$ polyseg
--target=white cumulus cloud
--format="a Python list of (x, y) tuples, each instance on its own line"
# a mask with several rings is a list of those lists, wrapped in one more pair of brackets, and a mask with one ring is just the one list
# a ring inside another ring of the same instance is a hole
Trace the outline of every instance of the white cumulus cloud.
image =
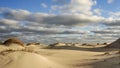
[(41, 5), (43, 8), (47, 8), (48, 7), (45, 3), (41, 3)]

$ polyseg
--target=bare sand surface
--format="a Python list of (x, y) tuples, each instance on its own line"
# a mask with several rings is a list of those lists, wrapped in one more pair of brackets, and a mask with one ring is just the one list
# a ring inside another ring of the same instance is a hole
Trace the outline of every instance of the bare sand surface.
[(63, 65), (67, 67), (68, 68), (108, 68), (106, 67), (111, 68), (118, 68), (120, 67), (119, 63), (120, 63), (119, 59), (120, 61), (120, 55), (118, 54), (113, 54), (117, 51), (112, 51), (110, 55), (103, 54), (106, 52), (98, 52), (88, 51), (74, 50), (65, 50), (62, 49), (58, 50), (48, 50), (43, 52), (47, 52), (42, 54), (43, 55), (44, 55), (48, 58), (54, 61), (58, 62)]
[[(59, 64), (56, 63), (58, 62), (53, 62), (53, 61), (48, 59), (43, 56), (32, 53), (24, 53), (22, 54), (21, 52), (21, 56), (17, 56), (20, 58), (15, 59), (11, 59), (14, 61), (10, 63), (5, 66), (5, 68), (64, 68)], [(18, 54), (17, 51), (16, 54)]]
[[(23, 47), (17, 46), (12, 46), (8, 47), (0, 45), (0, 68), (120, 68), (120, 53), (116, 53), (120, 50), (118, 49), (104, 48), (82, 47), (84, 48), (80, 47), (60, 47), (49, 49), (41, 49), (33, 45), (33, 46), (26, 47), (28, 50), (30, 47), (30, 50), (32, 49), (32, 51), (25, 51)], [(9, 50), (6, 50), (7, 49)], [(11, 49), (13, 50), (10, 50)]]

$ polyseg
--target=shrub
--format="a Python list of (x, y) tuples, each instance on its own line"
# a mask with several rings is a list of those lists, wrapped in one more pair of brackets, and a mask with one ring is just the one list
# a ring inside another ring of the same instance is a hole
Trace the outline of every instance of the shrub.
[(3, 44), (7, 46), (14, 43), (14, 44), (18, 44), (22, 46), (24, 46), (24, 43), (18, 39), (16, 38), (10, 38), (6, 40), (6, 42), (5, 40)]

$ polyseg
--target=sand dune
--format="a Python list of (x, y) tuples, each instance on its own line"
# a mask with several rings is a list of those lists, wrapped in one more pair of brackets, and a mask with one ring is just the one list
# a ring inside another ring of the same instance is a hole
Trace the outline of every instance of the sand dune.
[[(37, 54), (33, 52), (25, 51), (27, 49), (23, 48), (25, 47), (19, 46), (16, 44), (12, 44), (9, 46), (0, 45), (0, 68), (64, 68), (63, 65), (58, 64), (58, 63), (48, 59), (43, 56), (39, 54)], [(37, 49), (37, 47), (36, 47), (35, 46), (33, 50), (36, 48)], [(29, 46), (30, 50), (31, 50), (31, 49)], [(34, 46), (30, 46), (32, 47)]]
[(10, 59), (12, 60), (7, 63), (6, 64), (4, 67), (1, 68), (63, 68), (59, 63), (58, 65), (55, 61), (54, 63), (53, 61), (48, 59), (43, 56), (32, 53), (27, 53), (21, 52), (18, 56), (18, 53), (17, 52), (10, 54), (18, 57), (13, 57)]
[(110, 44), (105, 47), (107, 48), (120, 48), (120, 38)]
[(36, 45), (24, 46), (19, 46), (19, 44), (12, 44), (8, 46), (2, 45), (0, 45), (0, 68), (119, 68), (120, 66), (120, 60), (119, 62), (120, 57), (120, 53), (118, 48), (105, 48), (100, 46), (100, 47), (94, 45), (94, 47), (92, 46), (56, 46), (51, 49), (52, 48), (44, 49), (40, 47), (42, 46)]

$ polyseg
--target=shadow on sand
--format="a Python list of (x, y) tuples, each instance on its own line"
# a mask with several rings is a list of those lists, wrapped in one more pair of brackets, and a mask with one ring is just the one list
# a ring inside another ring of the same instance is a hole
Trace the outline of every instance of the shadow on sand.
[(100, 47), (88, 48), (79, 47), (73, 46), (54, 46), (56, 47), (47, 48), (50, 49), (57, 49), (58, 50), (59, 49), (72, 50), (85, 51), (90, 51), (97, 52), (101, 52), (112, 51), (116, 51), (120, 49), (118, 48), (108, 48)]
[[(95, 62), (86, 63), (80, 64), (79, 63), (74, 65), (76, 67), (74, 68), (79, 68), (87, 66), (90, 66), (90, 68), (120, 68), (120, 60), (119, 62), (120, 58), (120, 55), (116, 56), (110, 58), (104, 59), (99, 59), (101, 60), (97, 59), (99, 60)], [(88, 61), (90, 61), (89, 59)], [(92, 60), (91, 59), (91, 61), (92, 61)]]

